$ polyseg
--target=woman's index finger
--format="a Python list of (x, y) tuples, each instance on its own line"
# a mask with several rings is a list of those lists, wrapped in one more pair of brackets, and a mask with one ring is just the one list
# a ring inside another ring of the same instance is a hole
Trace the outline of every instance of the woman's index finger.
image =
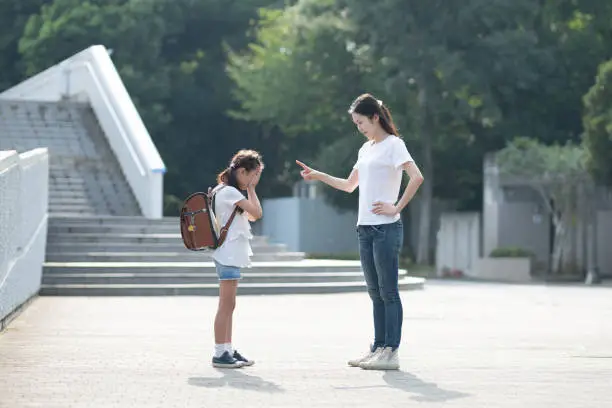
[(305, 170), (308, 170), (309, 168), (308, 166), (298, 160), (296, 160), (296, 163), (300, 166)]

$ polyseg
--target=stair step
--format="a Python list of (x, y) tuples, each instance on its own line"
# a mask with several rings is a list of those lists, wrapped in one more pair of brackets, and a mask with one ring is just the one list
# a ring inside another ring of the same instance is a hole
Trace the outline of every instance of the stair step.
[[(194, 252), (186, 250), (179, 252), (157, 252), (153, 251), (149, 252), (107, 252), (55, 253), (48, 251), (45, 258), (46, 262), (172, 262), (176, 261), (183, 262), (200, 262), (212, 260), (212, 252)], [(298, 261), (304, 259), (305, 254), (301, 252), (276, 252), (263, 247), (263, 251), (253, 248), (254, 255), (251, 257), (252, 261)]]
[[(103, 233), (99, 234), (95, 233), (53, 233), (49, 232), (46, 240), (50, 243), (67, 243), (71, 242), (92, 243), (99, 243), (103, 244), (112, 243), (144, 243), (151, 244), (155, 243), (164, 244), (183, 244), (181, 233)], [(255, 236), (253, 241), (256, 241)], [(257, 239), (261, 240), (262, 238)]]
[[(207, 272), (211, 273), (215, 272), (215, 266), (213, 262), (203, 262), (44, 262), (43, 267), (43, 274), (68, 273), (162, 273)], [(297, 272), (310, 273), (333, 272), (353, 272), (362, 268), (359, 261), (310, 260), (309, 260), (295, 261), (253, 262), (248, 271), (253, 273), (260, 272), (274, 273)]]
[(139, 234), (144, 234), (159, 233), (163, 234), (174, 233), (180, 233), (180, 226), (178, 222), (175, 224), (162, 224), (156, 225), (154, 224), (138, 226), (140, 225), (104, 224), (83, 225), (75, 224), (69, 225), (62, 223), (63, 224), (51, 223), (48, 228), (48, 232), (51, 234), (99, 234), (124, 234), (128, 233)]
[(112, 225), (166, 225), (179, 225), (179, 217), (166, 217), (159, 219), (152, 219), (141, 216), (111, 216), (107, 215), (77, 216), (70, 214), (65, 214), (63, 215), (54, 215), (49, 218), (50, 225), (64, 225), (68, 226), (77, 225), (92, 225), (96, 224), (105, 225), (109, 224)]
[(65, 205), (66, 206), (90, 206), (95, 202), (87, 197), (63, 197), (49, 196), (49, 204), (55, 206)]
[(50, 184), (53, 185), (60, 187), (75, 187), (81, 188), (86, 184), (86, 180), (82, 178), (55, 178), (51, 176), (50, 177)]
[[(43, 276), (43, 284), (50, 285), (115, 285), (119, 284), (144, 285), (160, 285), (211, 284), (218, 283), (218, 278), (216, 272), (187, 272), (183, 273), (61, 273)], [(362, 271), (344, 272), (312, 273), (295, 273), (291, 272), (275, 273), (249, 272), (245, 269), (242, 273), (241, 283), (296, 283), (319, 282), (347, 282), (364, 281)]]
[[(40, 291), (40, 295), (45, 296), (218, 296), (218, 283), (212, 284), (152, 285), (125, 284), (105, 285), (51, 285), (43, 284)], [(240, 283), (237, 290), (238, 294), (247, 295), (313, 294), (355, 292), (362, 292), (366, 289), (364, 281), (351, 281), (347, 282), (319, 282), (297, 283)], [(407, 277), (399, 280), (398, 285), (401, 291), (422, 289), (425, 281), (421, 278)]]
[(102, 211), (96, 208), (89, 206), (76, 206), (54, 205), (50, 202), (48, 209), (49, 213), (61, 212), (62, 213), (69, 212), (77, 214), (89, 215), (93, 215)]
[(57, 212), (66, 212), (86, 214), (95, 214), (99, 210), (91, 205), (77, 205), (55, 204), (49, 202), (48, 210), (50, 213)]
[[(164, 250), (164, 248), (181, 249), (185, 249), (180, 233), (172, 232), (160, 232), (124, 234), (119, 234), (103, 233), (99, 234), (93, 233), (53, 233), (49, 232), (47, 238), (48, 245), (87, 245), (99, 248), (98, 251), (119, 246), (123, 247), (131, 245), (146, 246), (152, 246), (159, 250)], [(282, 244), (272, 244), (267, 242), (267, 238), (263, 236), (254, 236), (251, 242), (251, 246), (262, 245), (266, 245), (273, 247), (277, 250), (284, 250), (285, 246)]]
[[(60, 241), (51, 237), (47, 239), (46, 254), (67, 253), (114, 253), (137, 252), (141, 253), (162, 252), (178, 252), (186, 254), (193, 254), (197, 255), (211, 251), (192, 251), (187, 249), (183, 244), (182, 240), (178, 239), (170, 243), (123, 243), (111, 242), (101, 243), (81, 242), (77, 240), (70, 240)], [(277, 252), (286, 252), (286, 246), (282, 244), (271, 244), (266, 241), (265, 237), (255, 236), (251, 242), (251, 246), (254, 251)]]
[[(89, 192), (84, 191), (80, 190), (74, 191), (62, 191), (50, 190), (48, 196), (50, 198), (89, 198), (90, 194)], [(102, 198), (100, 194), (100, 198)]]

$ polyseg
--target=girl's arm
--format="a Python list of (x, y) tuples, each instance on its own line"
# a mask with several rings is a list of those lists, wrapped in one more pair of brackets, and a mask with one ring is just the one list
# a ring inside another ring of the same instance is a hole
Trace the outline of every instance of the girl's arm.
[(354, 168), (347, 179), (338, 178), (322, 172), (313, 169), (301, 162), (296, 160), (296, 163), (302, 167), (301, 175), (306, 180), (317, 180), (329, 185), (330, 186), (339, 190), (351, 193), (355, 190), (358, 185), (358, 170)]
[(255, 221), (261, 218), (263, 214), (263, 210), (258, 197), (256, 193), (255, 188), (258, 183), (260, 179), (261, 175), (263, 169), (261, 168), (255, 175), (247, 187), (247, 199), (241, 200), (237, 203), (243, 210), (247, 212), (248, 217), (249, 221)]
[(248, 198), (239, 201), (235, 204), (243, 209), (248, 215), (250, 221), (254, 221), (262, 217), (262, 208), (254, 188), (252, 189), (248, 188), (247, 191)]
[(254, 187), (247, 189), (248, 200), (252, 203), (254, 208), (254, 212), (249, 211), (245, 210), (247, 212), (249, 221), (253, 222), (262, 217), (263, 213), (263, 210), (256, 192)]

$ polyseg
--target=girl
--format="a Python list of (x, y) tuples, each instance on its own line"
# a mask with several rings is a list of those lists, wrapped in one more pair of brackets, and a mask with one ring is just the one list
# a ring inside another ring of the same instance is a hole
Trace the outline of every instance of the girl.
[[(237, 205), (238, 211), (229, 229), (224, 243), (214, 251), (213, 256), (219, 281), (219, 302), (214, 324), (215, 352), (212, 361), (213, 367), (228, 368), (237, 368), (247, 365), (251, 365), (255, 362), (245, 358), (236, 350), (232, 348), (232, 316), (235, 307), (237, 284), (241, 276), (240, 268), (250, 267), (250, 257), (252, 253), (249, 241), (252, 238), (249, 221), (254, 221), (262, 217), (262, 208), (256, 193), (255, 188), (259, 181), (263, 168), (263, 164), (260, 154), (252, 150), (240, 150), (232, 159), (228, 168), (221, 172), (217, 178), (217, 185), (213, 191), (214, 197), (214, 209), (219, 225), (224, 225)], [(246, 190), (248, 199), (243, 195), (241, 190)]]
[[(357, 226), (360, 257), (368, 292), (373, 304), (374, 340), (366, 354), (362, 357), (348, 362), (350, 366), (372, 369), (399, 369), (398, 349), (400, 344), (403, 315), (403, 310), (398, 287), (398, 275), (399, 253), (403, 244), (403, 226), (399, 214), (412, 198), (423, 181), (423, 176), (408, 151), (404, 142), (399, 137), (388, 108), (370, 94), (363, 94), (352, 103), (349, 112), (359, 131), (368, 139), (359, 150), (357, 161), (347, 179), (337, 178), (311, 168), (296, 160), (302, 168), (301, 175), (305, 180), (319, 180), (337, 189), (351, 193), (359, 186), (359, 202)], [(409, 175), (410, 180), (400, 200), (398, 198), (403, 170)]]

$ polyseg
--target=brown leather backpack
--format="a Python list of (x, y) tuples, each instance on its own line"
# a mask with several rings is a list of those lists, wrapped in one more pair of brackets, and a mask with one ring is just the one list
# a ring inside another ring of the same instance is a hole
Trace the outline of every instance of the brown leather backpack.
[(185, 199), (180, 214), (180, 224), (182, 239), (186, 248), (193, 251), (198, 251), (215, 249), (221, 246), (225, 240), (230, 226), (238, 210), (238, 206), (236, 206), (227, 222), (223, 227), (219, 228), (218, 222), (214, 213), (214, 197), (224, 186), (214, 190), (209, 188), (208, 193), (200, 192), (193, 193)]

